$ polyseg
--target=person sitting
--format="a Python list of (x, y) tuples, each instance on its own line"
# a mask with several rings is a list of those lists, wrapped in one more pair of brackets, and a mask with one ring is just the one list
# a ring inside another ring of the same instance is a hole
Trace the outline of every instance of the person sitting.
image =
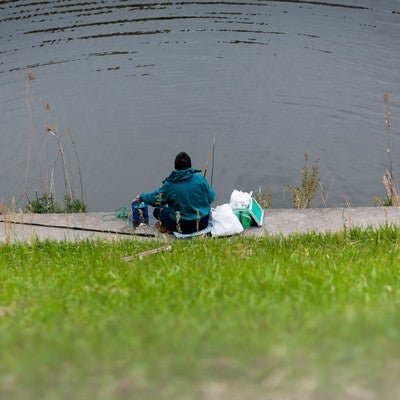
[(164, 233), (173, 231), (185, 234), (193, 233), (205, 229), (208, 225), (210, 213), (210, 207), (215, 197), (215, 192), (199, 171), (192, 168), (191, 159), (189, 155), (185, 152), (181, 152), (175, 157), (174, 168), (175, 168), (163, 182), (161, 188), (151, 192), (139, 194), (134, 200), (138, 202), (143, 202), (154, 207), (153, 215), (159, 221), (155, 224), (159, 230)]

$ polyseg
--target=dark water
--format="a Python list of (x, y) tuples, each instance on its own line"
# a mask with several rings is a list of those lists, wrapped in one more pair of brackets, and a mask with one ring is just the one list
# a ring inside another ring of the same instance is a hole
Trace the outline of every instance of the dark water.
[[(73, 189), (80, 190), (75, 154), (67, 133), (72, 132), (79, 155), (85, 196), (91, 210), (112, 210), (128, 204), (134, 195), (155, 188), (170, 171), (175, 154), (183, 149), (190, 153), (195, 167), (204, 168), (214, 136), (216, 140), (213, 183), (217, 193), (216, 204), (227, 202), (232, 189), (253, 190), (272, 188), (272, 207), (291, 207), (291, 197), (285, 189), (288, 184), (297, 185), (306, 151), (312, 161), (319, 157), (320, 175), (328, 192), (327, 206), (341, 206), (348, 203), (354, 206), (374, 205), (374, 197), (385, 195), (381, 179), (386, 168), (385, 153), (386, 144), (383, 93), (389, 91), (391, 110), (391, 141), (394, 170), (400, 180), (400, 0), (262, 1), (176, 1), (122, 0), (28, 1), (0, 1), (0, 199), (20, 198), (19, 207), (25, 204), (23, 193), (50, 187), (52, 175), (57, 196), (61, 198), (64, 190), (62, 165), (54, 137), (45, 132), (44, 124), (55, 124), (65, 143)], [(33, 78), (26, 87), (27, 73)], [(314, 205), (322, 205), (318, 198)]]

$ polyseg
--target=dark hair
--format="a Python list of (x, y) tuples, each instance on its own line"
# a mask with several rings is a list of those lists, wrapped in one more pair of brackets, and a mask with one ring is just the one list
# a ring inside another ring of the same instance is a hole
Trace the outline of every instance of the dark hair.
[(183, 170), (189, 168), (191, 168), (191, 159), (189, 155), (188, 154), (184, 152), (180, 152), (176, 157), (175, 160), (175, 164), (174, 166), (176, 170)]

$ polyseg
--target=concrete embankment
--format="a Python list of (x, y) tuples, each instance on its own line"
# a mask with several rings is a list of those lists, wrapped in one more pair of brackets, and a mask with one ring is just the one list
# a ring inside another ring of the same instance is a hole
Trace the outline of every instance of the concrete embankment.
[[(172, 235), (162, 235), (152, 226), (133, 228), (131, 221), (116, 218), (113, 213), (87, 213), (85, 214), (24, 214), (0, 215), (0, 242), (11, 242), (39, 240), (63, 240), (74, 241), (90, 239), (115, 240), (130, 238), (140, 240), (152, 239), (165, 240), (174, 239)], [(322, 233), (341, 231), (346, 228), (360, 227), (365, 228), (370, 226), (376, 228), (387, 224), (400, 226), (400, 207), (364, 207), (362, 208), (329, 208), (307, 209), (269, 209), (265, 211), (263, 226), (247, 229), (243, 232), (245, 236), (281, 235), (289, 235), (295, 233), (317, 232)]]

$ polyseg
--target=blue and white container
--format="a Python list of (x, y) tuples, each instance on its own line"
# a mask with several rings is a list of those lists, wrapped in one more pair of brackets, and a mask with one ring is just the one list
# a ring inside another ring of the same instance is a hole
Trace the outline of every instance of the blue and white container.
[(148, 225), (149, 220), (148, 213), (148, 206), (143, 202), (139, 203), (135, 201), (134, 200), (131, 204), (132, 210), (132, 217), (133, 225), (137, 227), (138, 226)]

